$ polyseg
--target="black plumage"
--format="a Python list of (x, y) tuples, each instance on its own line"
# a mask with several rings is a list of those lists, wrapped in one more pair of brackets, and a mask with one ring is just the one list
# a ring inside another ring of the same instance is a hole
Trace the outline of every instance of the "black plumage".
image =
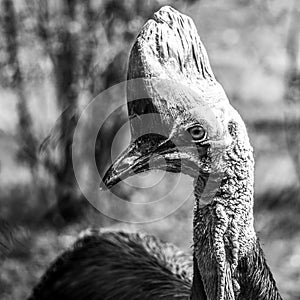
[(51, 299), (85, 299), (89, 300), (112, 299), (124, 300), (129, 299), (135, 300), (142, 299), (189, 299), (191, 284), (192, 262), (190, 257), (171, 244), (163, 243), (153, 236), (140, 233), (128, 233), (120, 231), (101, 232), (97, 230), (92, 230), (77, 242), (72, 248), (61, 255), (52, 265), (44, 275), (40, 283), (35, 289), (31, 299), (38, 299), (42, 300)]

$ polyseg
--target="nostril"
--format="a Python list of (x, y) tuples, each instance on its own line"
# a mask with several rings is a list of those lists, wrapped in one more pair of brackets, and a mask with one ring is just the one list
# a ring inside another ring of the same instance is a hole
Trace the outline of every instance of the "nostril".
[(120, 171), (123, 171), (129, 169), (132, 164), (128, 163), (123, 163), (121, 167)]
[(125, 158), (122, 162), (120, 166), (120, 170), (123, 170), (121, 171), (128, 169), (133, 166), (133, 165), (137, 158), (136, 156), (132, 156), (132, 157)]

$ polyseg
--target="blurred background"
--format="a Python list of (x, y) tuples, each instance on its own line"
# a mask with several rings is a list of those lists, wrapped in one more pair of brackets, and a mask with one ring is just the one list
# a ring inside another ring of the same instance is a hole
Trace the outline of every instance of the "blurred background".
[[(192, 239), (192, 197), (171, 215), (158, 221), (139, 225), (118, 222), (100, 213), (87, 202), (78, 187), (72, 165), (72, 139), (81, 110), (99, 93), (126, 79), (127, 62), (132, 42), (147, 19), (162, 6), (168, 4), (192, 17), (209, 55), (212, 67), (232, 103), (246, 122), (255, 151), (256, 165), (255, 176), (256, 180), (255, 225), (266, 256), (284, 299), (300, 299), (300, 203), (299, 194), (300, 164), (300, 61), (299, 57), (300, 19), (300, 3), (296, 0), (213, 0), (87, 0), (83, 1), (69, 0), (1, 0), (0, 19), (0, 245), (0, 299), (25, 299), (52, 260), (74, 242), (78, 233), (87, 226), (135, 228), (154, 234), (166, 241), (172, 242), (187, 251), (191, 251)], [(127, 120), (126, 109), (120, 109), (102, 127), (95, 145), (95, 157), (99, 172), (103, 174), (109, 163), (113, 140), (120, 127)], [(146, 192), (120, 183), (115, 189), (128, 201), (147, 202), (160, 197), (176, 182), (176, 175), (168, 174), (161, 183)], [(101, 119), (114, 101), (125, 104), (124, 93), (114, 89), (86, 121), (87, 128)], [(163, 202), (139, 213), (148, 217), (166, 209), (169, 202)], [(116, 155), (129, 140), (127, 129), (118, 137), (123, 140), (114, 144)], [(185, 184), (176, 195), (179, 199), (192, 191), (192, 184)], [(153, 182), (156, 174), (133, 179), (137, 182)], [(93, 147), (86, 136), (82, 135), (83, 148)], [(103, 193), (103, 202), (108, 207), (107, 194)], [(88, 179), (88, 166), (81, 173)], [(118, 213), (125, 217), (131, 213), (125, 210)], [(83, 152), (81, 157), (83, 166), (86, 158)]]

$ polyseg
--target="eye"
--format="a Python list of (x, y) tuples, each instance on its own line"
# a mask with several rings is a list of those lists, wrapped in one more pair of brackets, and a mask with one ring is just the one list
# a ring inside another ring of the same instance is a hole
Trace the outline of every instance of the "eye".
[(190, 128), (189, 127), (188, 131), (192, 137), (194, 141), (202, 141), (206, 139), (207, 133), (205, 129), (201, 126), (194, 126)]

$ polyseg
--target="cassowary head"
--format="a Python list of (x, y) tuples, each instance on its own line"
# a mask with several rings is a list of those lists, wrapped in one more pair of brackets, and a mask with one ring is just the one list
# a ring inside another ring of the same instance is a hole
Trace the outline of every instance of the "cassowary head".
[(253, 224), (253, 154), (244, 123), (239, 115), (230, 104), (222, 87), (216, 80), (211, 69), (206, 51), (199, 37), (195, 26), (191, 19), (169, 7), (163, 7), (145, 25), (136, 40), (129, 59), (127, 91), (129, 117), (131, 126), (132, 140), (129, 146), (117, 159), (104, 176), (103, 182), (109, 188), (129, 176), (149, 170), (160, 169), (172, 172), (182, 172), (195, 178), (194, 183), (195, 204), (193, 225), (195, 269), (202, 277), (194, 278), (195, 286), (199, 288), (202, 279), (208, 299), (237, 299), (240, 289), (238, 266), (239, 260), (249, 254), (255, 247), (255, 234)]
[(135, 42), (129, 60), (127, 89), (128, 109), (131, 127), (132, 141), (129, 146), (117, 159), (107, 172), (103, 180), (105, 185), (110, 188), (121, 180), (135, 174), (154, 169), (160, 169), (172, 172), (182, 172), (197, 179), (199, 176), (206, 177), (224, 172), (226, 165), (224, 154), (230, 148), (242, 137), (247, 142), (247, 136), (243, 122), (237, 112), (231, 107), (223, 89), (216, 80), (211, 69), (206, 51), (197, 33), (196, 27), (190, 18), (181, 14), (170, 7), (164, 7), (154, 15), (154, 17), (145, 24)]

